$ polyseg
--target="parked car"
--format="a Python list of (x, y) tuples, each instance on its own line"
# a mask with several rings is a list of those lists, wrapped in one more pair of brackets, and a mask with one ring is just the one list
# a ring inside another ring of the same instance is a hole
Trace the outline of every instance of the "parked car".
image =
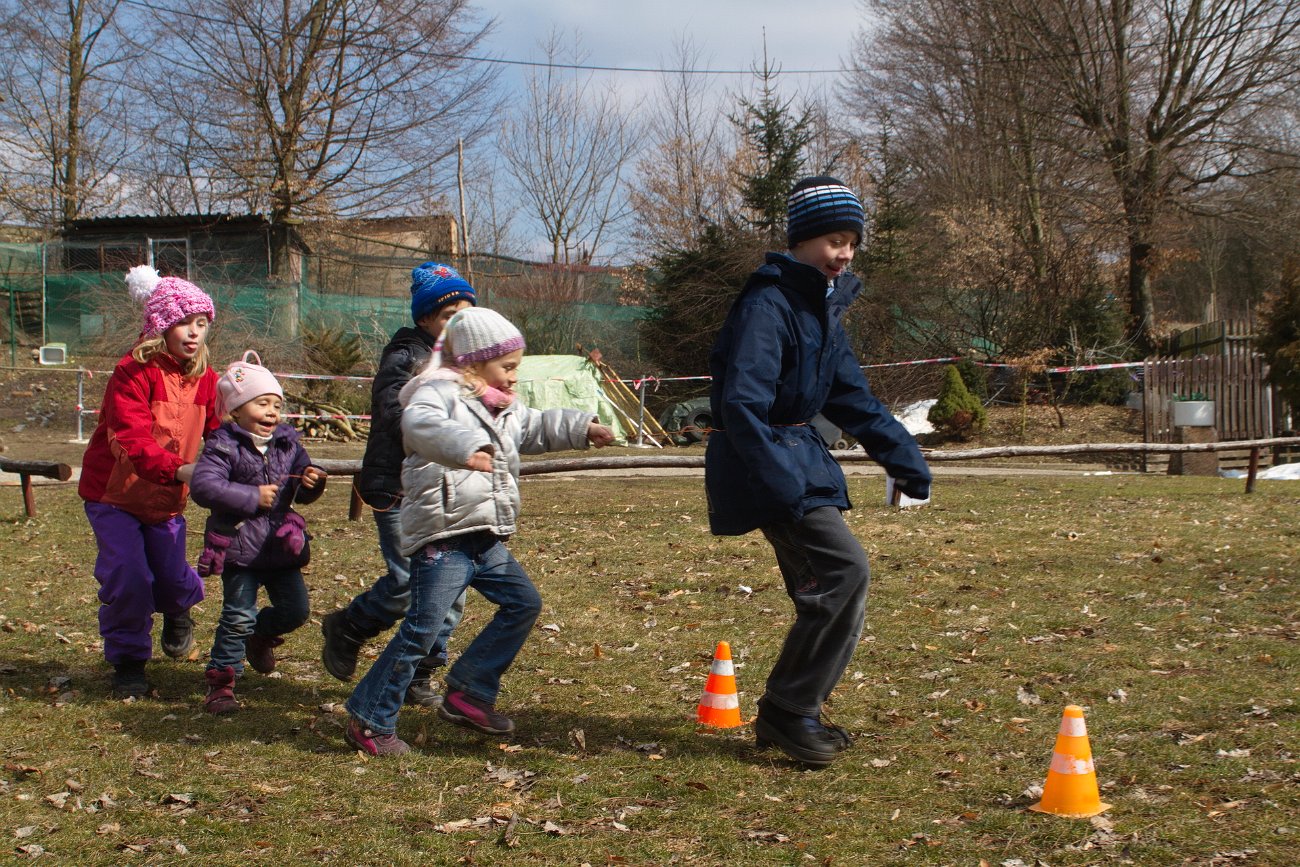
[[(709, 397), (700, 397), (676, 404), (668, 408), (659, 418), (660, 425), (673, 436), (678, 445), (684, 445), (704, 441), (714, 425)], [(840, 450), (851, 448), (856, 442), (832, 423), (819, 414), (812, 419), (812, 424), (830, 448)]]

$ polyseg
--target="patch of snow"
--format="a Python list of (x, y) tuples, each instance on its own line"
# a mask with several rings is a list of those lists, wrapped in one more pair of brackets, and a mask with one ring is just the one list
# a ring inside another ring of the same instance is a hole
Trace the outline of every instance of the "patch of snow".
[(928, 399), (909, 404), (894, 415), (900, 421), (911, 434), (915, 435), (934, 432), (934, 428), (927, 418), (929, 410), (937, 403), (937, 399)]
[[(1256, 478), (1260, 480), (1300, 480), (1300, 463), (1292, 463), (1277, 465), (1258, 472)], [(1226, 478), (1244, 478), (1248, 472), (1241, 470), (1220, 470), (1220, 476)]]

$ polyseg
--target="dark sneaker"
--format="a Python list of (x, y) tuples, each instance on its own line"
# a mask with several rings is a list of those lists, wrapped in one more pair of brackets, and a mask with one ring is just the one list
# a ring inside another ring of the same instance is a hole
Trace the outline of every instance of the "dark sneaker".
[(358, 654), (366, 639), (355, 628), (346, 617), (346, 609), (339, 609), (322, 618), (321, 627), (324, 638), (321, 652), (322, 664), (329, 674), (340, 680), (346, 681), (351, 680), (356, 669)]
[(232, 713), (239, 710), (241, 706), (234, 694), (235, 672), (232, 666), (209, 668), (205, 670), (205, 680), (207, 687), (207, 692), (202, 706), (206, 712), (216, 715)]
[(410, 747), (395, 734), (378, 734), (367, 728), (361, 722), (354, 718), (350, 718), (345, 733), (345, 740), (353, 747), (371, 756), (379, 756), (400, 755), (410, 752)]
[(513, 733), (514, 729), (513, 721), (495, 711), (494, 705), (490, 704), (458, 690), (449, 690), (437, 712), (445, 720), (489, 734), (500, 735)]
[(830, 764), (839, 752), (847, 748), (851, 742), (846, 731), (837, 726), (829, 729), (817, 718), (790, 713), (759, 700), (759, 713), (753, 724), (756, 737), (756, 744), (759, 749), (775, 746), (788, 756), (810, 767), (820, 768)]
[(177, 614), (164, 614), (162, 632), (160, 641), (163, 652), (168, 656), (175, 659), (181, 659), (187, 657), (194, 645), (194, 623), (188, 609)]
[(267, 674), (273, 672), (276, 666), (276, 659), (273, 650), (284, 643), (284, 639), (280, 637), (267, 637), (254, 634), (246, 642), (245, 657), (251, 667), (260, 673)]
[(433, 685), (430, 679), (426, 678), (413, 680), (408, 687), (404, 701), (407, 705), (423, 707), (430, 709), (438, 709), (443, 703), (443, 697)]
[(145, 674), (146, 660), (129, 660), (114, 665), (114, 672), (112, 676), (112, 692), (115, 698), (138, 698), (146, 696), (151, 688)]

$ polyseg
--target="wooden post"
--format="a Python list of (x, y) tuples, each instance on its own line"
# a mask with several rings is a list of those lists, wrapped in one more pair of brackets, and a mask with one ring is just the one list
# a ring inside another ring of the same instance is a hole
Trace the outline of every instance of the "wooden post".
[(1246, 482), (1245, 493), (1250, 494), (1254, 492), (1258, 468), (1260, 453), (1260, 448), (1257, 446), (1251, 448)]
[(30, 518), (36, 516), (36, 510), (30, 474), (22, 473), (20, 479), (26, 516)]
[(358, 521), (366, 506), (355, 484), (351, 488), (349, 511), (349, 521)]

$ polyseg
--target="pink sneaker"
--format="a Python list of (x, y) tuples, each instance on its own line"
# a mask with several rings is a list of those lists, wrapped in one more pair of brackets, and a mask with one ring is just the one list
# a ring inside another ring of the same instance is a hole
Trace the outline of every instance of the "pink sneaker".
[(410, 747), (395, 734), (378, 734), (367, 728), (358, 719), (350, 718), (345, 733), (345, 740), (353, 747), (372, 756), (401, 755), (410, 752)]
[(458, 690), (451, 690), (446, 693), (438, 710), (439, 715), (445, 720), (489, 734), (510, 734), (515, 730), (513, 721), (495, 711), (494, 705), (490, 704)]

